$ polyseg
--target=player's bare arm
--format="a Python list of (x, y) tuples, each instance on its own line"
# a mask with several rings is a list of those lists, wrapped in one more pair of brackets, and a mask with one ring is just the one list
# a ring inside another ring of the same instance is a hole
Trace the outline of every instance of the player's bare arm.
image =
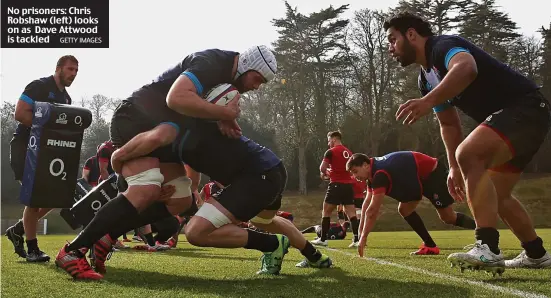
[(178, 133), (177, 129), (168, 124), (161, 124), (154, 129), (140, 134), (135, 137), (123, 146), (114, 152), (111, 159), (113, 170), (117, 173), (121, 173), (122, 168), (122, 164), (126, 161), (143, 156), (153, 151), (158, 148), (165, 146), (173, 142)]
[(436, 113), (440, 125), (441, 135), (446, 149), (448, 162), (450, 167), (450, 173), (448, 179), (448, 189), (453, 198), (457, 201), (463, 201), (464, 197), (464, 182), (455, 154), (459, 145), (463, 140), (463, 134), (461, 126), (461, 122), (457, 111), (453, 106), (440, 112)]
[(104, 161), (101, 159), (99, 159), (100, 178), (101, 180), (105, 180), (109, 177), (108, 166), (108, 162)]
[[(366, 213), (368, 206), (370, 205), (373, 194), (369, 189), (368, 189), (366, 193), (365, 199), (362, 205), (361, 212), (362, 215)], [(363, 226), (365, 222), (365, 220), (363, 216), (360, 217), (359, 234), (361, 235), (363, 230)]]
[(396, 119), (399, 120), (405, 118), (404, 124), (412, 124), (421, 117), (427, 115), (433, 107), (442, 104), (446, 101), (457, 96), (471, 84), (476, 79), (478, 72), (476, 63), (472, 55), (466, 52), (462, 52), (455, 55), (450, 61), (448, 65), (448, 72), (439, 85), (422, 98), (412, 99), (401, 105), (396, 112)]
[(367, 238), (369, 234), (373, 228), (377, 219), (377, 217), (385, 195), (384, 193), (378, 193), (372, 195), (369, 204), (366, 211), (362, 214), (363, 226), (362, 231), (359, 242), (358, 249), (359, 257), (363, 257), (365, 247), (367, 242)]
[(320, 165), (319, 170), (320, 168), (320, 176), (322, 180), (324, 180), (326, 179), (328, 175), (327, 171), (329, 167), (329, 163), (324, 160)]
[(15, 109), (15, 120), (23, 124), (28, 127), (31, 127), (32, 123), (33, 115), (33, 109), (32, 105), (22, 100), (18, 100)]
[(235, 120), (239, 115), (240, 111), (238, 105), (239, 95), (226, 106), (215, 105), (207, 102), (199, 97), (195, 86), (191, 80), (186, 75), (181, 75), (176, 80), (169, 91), (166, 99), (168, 107), (181, 114), (189, 116), (208, 119), (229, 120)]
[(82, 173), (82, 180), (83, 178), (86, 182), (90, 183), (89, 178), (90, 170), (85, 168), (83, 168)]

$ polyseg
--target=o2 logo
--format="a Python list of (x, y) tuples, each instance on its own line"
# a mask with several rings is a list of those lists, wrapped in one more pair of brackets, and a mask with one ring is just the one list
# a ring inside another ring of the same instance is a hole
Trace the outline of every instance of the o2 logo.
[[(64, 161), (59, 158), (55, 158), (50, 162), (49, 169), (50, 174), (55, 177), (58, 177), (62, 175), (61, 180), (66, 180), (67, 173), (64, 170)], [(59, 164), (59, 168), (57, 171), (55, 170), (56, 164)]]
[(343, 157), (348, 160), (350, 157), (351, 156), (349, 152), (345, 150), (344, 152), (343, 150)]
[(102, 206), (102, 202), (98, 200), (95, 200), (91, 203), (90, 208), (93, 210), (94, 214), (95, 215)]

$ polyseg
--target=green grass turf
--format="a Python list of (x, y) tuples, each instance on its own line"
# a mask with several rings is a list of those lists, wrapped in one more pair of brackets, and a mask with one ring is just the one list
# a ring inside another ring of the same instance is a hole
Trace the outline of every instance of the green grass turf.
[[(321, 270), (295, 268), (295, 264), (303, 259), (300, 253), (294, 248), (285, 258), (281, 276), (256, 276), (255, 272), (260, 268), (259, 252), (241, 249), (216, 249), (193, 247), (182, 238), (177, 248), (167, 252), (151, 253), (126, 250), (114, 253), (111, 259), (107, 262), (108, 272), (101, 282), (76, 282), (68, 275), (56, 267), (53, 260), (58, 250), (73, 235), (40, 236), (39, 241), (40, 247), (52, 257), (52, 262), (43, 264), (30, 264), (17, 257), (13, 252), (11, 244), (4, 236), (2, 240), (1, 269), (1, 297), (297, 297), (514, 297), (511, 293), (500, 293), (484, 285), (494, 285), (551, 297), (551, 270), (506, 270), (502, 278), (493, 278), (484, 272), (465, 271), (462, 275), (457, 268), (450, 268), (445, 258), (449, 253), (463, 250), (464, 246), (473, 242), (473, 231), (435, 231), (431, 234), (443, 252), (438, 256), (412, 256), (408, 254), (419, 246), (421, 240), (412, 232), (378, 232), (370, 234), (366, 256), (442, 274), (439, 278), (349, 255), (356, 254), (356, 250), (347, 248), (350, 240), (330, 241), (330, 247), (339, 251), (322, 250), (334, 260), (334, 268)], [(501, 231), (501, 248), (509, 259), (520, 252), (518, 241), (509, 231)], [(537, 231), (545, 241), (547, 250), (551, 250), (551, 229)], [(483, 286), (468, 284), (465, 280), (481, 281)], [(454, 276), (463, 280), (451, 279), (446, 276)], [(314, 234), (308, 234), (310, 240)]]

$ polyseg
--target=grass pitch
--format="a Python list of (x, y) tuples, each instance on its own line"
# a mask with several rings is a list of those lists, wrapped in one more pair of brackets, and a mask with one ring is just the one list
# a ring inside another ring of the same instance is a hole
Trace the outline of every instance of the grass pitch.
[[(366, 259), (357, 258), (355, 249), (346, 248), (351, 240), (330, 241), (330, 249), (321, 250), (333, 259), (334, 267), (330, 269), (303, 269), (293, 266), (304, 258), (293, 248), (285, 258), (281, 276), (256, 276), (255, 272), (260, 268), (259, 252), (242, 249), (216, 249), (193, 247), (182, 236), (177, 248), (166, 252), (152, 253), (130, 250), (117, 251), (107, 263), (108, 271), (101, 282), (76, 282), (68, 275), (55, 266), (53, 259), (66, 240), (71, 240), (74, 235), (50, 236), (39, 236), (40, 247), (53, 258), (50, 263), (40, 264), (28, 263), (15, 255), (10, 242), (3, 235), (1, 261), (1, 297), (295, 297), (518, 297), (551, 297), (551, 270), (506, 270), (501, 278), (494, 278), (484, 272), (465, 271), (462, 275), (457, 268), (451, 268), (445, 259), (449, 253), (461, 251), (465, 245), (473, 243), (473, 231), (432, 231), (432, 235), (442, 251), (440, 256), (410, 256), (409, 252), (416, 250), (421, 240), (412, 232), (377, 232), (370, 235)], [(508, 259), (515, 256), (521, 251), (517, 239), (508, 231), (501, 231), (501, 247)], [(551, 229), (537, 231), (546, 242), (546, 248), (551, 251)], [(308, 234), (310, 240), (314, 234)]]

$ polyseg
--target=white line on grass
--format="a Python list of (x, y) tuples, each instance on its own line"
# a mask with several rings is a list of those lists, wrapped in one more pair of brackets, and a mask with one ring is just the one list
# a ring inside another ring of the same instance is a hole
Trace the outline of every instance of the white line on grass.
[[(490, 284), (478, 281), (474, 281), (445, 274), (432, 272), (427, 270), (422, 269), (391, 262), (376, 258), (368, 257), (363, 257), (363, 259), (377, 263), (382, 265), (386, 265), (395, 267), (415, 272), (434, 277), (441, 279), (449, 280), (460, 283), (465, 283), (482, 287), (486, 289), (493, 290), (502, 293), (510, 294), (521, 297), (536, 298), (548, 298), (547, 296), (540, 294), (533, 293), (510, 288)], [(358, 255), (336, 249), (328, 248), (323, 247), (324, 249), (340, 253), (346, 255), (354, 257), (360, 258)]]

